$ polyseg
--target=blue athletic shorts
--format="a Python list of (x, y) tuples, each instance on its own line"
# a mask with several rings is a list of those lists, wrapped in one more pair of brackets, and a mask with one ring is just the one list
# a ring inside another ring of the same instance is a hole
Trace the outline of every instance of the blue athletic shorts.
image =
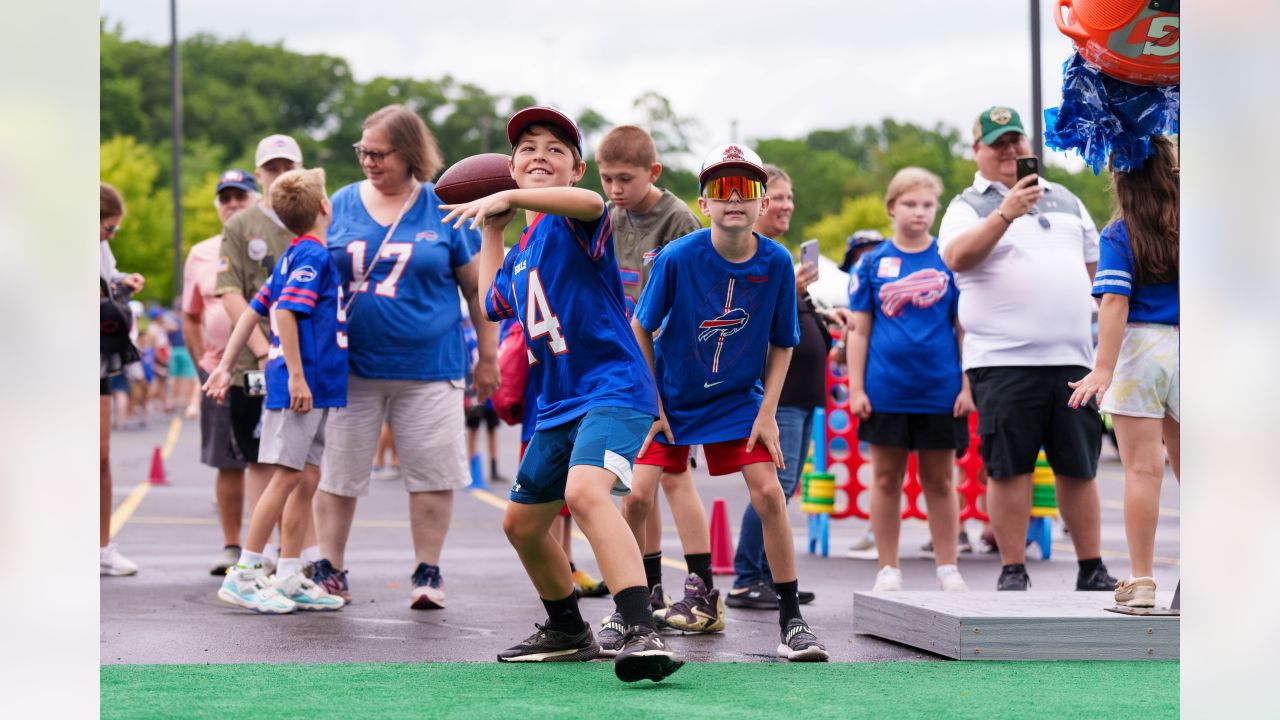
[(596, 407), (572, 421), (550, 428), (536, 431), (525, 452), (510, 494), (510, 501), (522, 504), (538, 504), (563, 500), (569, 468), (578, 465), (600, 467), (611, 471), (617, 478), (611, 493), (623, 497), (630, 492), (633, 463), (637, 452), (654, 420), (653, 416), (629, 408), (611, 407)]

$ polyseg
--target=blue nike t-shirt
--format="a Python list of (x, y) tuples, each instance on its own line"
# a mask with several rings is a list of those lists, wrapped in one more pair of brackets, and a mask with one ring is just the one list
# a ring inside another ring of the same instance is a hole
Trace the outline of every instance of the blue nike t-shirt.
[(531, 359), (530, 380), (538, 388), (538, 431), (572, 421), (595, 407), (622, 407), (657, 416), (657, 397), (654, 382), (628, 322), (620, 275), (614, 251), (608, 211), (594, 224), (541, 213), (522, 233), (520, 244), (509, 251), (485, 300), (486, 313), (495, 322), (512, 317), (521, 323)]
[(736, 264), (724, 259), (712, 245), (710, 229), (701, 229), (667, 244), (658, 252), (635, 314), (641, 326), (652, 333), (662, 328), (655, 340), (655, 366), (664, 409), (676, 443), (686, 445), (747, 439), (762, 403), (764, 392), (762, 378), (769, 346), (795, 347), (799, 342), (794, 270), (790, 254), (783, 245), (756, 233), (758, 248), (752, 259)]
[(1177, 279), (1170, 282), (1139, 285), (1126, 224), (1122, 219), (1108, 225), (1103, 231), (1100, 238), (1100, 254), (1092, 291), (1093, 297), (1100, 297), (1104, 294), (1117, 294), (1129, 297), (1128, 323), (1141, 322), (1178, 326), (1180, 316), (1179, 283)]
[(314, 236), (296, 238), (277, 264), (267, 281), (250, 302), (252, 311), (269, 318), (271, 344), (265, 369), (267, 394), (265, 404), (268, 409), (287, 409), (290, 405), (289, 376), (278, 332), (277, 309), (289, 310), (297, 316), (299, 351), (304, 374), (316, 408), (345, 407), (347, 396), (347, 341), (342, 314), (342, 293), (338, 272), (323, 244)]
[(850, 274), (850, 310), (873, 313), (865, 373), (865, 387), (874, 412), (922, 414), (951, 414), (962, 385), (961, 367), (954, 322), (957, 311), (959, 294), (951, 270), (943, 263), (935, 238), (926, 250), (904, 253), (889, 240), (860, 258)]
[[(342, 276), (345, 291), (356, 294), (349, 313), (350, 369), (354, 375), (367, 378), (427, 381), (462, 380), (469, 366), (464, 345), (456, 270), (468, 263), (480, 241), (478, 231), (454, 228), (440, 222), (444, 216), (432, 183), (424, 183), (417, 199), (404, 216), (385, 250), (381, 249), (389, 227), (377, 223), (369, 214), (360, 197), (358, 182), (338, 190), (332, 197), (333, 216), (328, 235), (329, 249)], [(355, 277), (365, 271), (369, 274), (358, 290), (354, 287)]]

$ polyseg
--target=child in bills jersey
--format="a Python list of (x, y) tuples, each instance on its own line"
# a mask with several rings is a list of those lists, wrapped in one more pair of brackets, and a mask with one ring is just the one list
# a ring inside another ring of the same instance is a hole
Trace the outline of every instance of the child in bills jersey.
[[(224, 602), (267, 614), (291, 613), (295, 610), (340, 610), (344, 599), (326, 592), (304, 575), (301, 550), (315, 492), (324, 445), (324, 428), (331, 411), (347, 405), (347, 353), (339, 273), (324, 243), (332, 211), (325, 193), (323, 170), (292, 170), (280, 176), (270, 188), (272, 207), (295, 238), (236, 325), (222, 360), (203, 387), (208, 394), (220, 401), (228, 389), (231, 367), (262, 316), (270, 318), (271, 342), (266, 369), (267, 390), (258, 461), (276, 466), (270, 483), (253, 510), (247, 537), (238, 562), (229, 569), (217, 597)], [(280, 557), (275, 576), (268, 578), (262, 567), (262, 552), (278, 520), (282, 529)]]
[[(691, 445), (702, 444), (712, 476), (743, 472), (753, 506), (762, 519), (766, 552), (779, 598), (781, 634), (778, 656), (794, 661), (826, 661), (829, 655), (800, 615), (792, 535), (777, 471), (783, 463), (775, 412), (793, 348), (800, 342), (791, 256), (784, 246), (751, 230), (768, 199), (765, 195), (766, 173), (757, 153), (739, 144), (716, 147), (704, 160), (700, 173), (700, 210), (711, 219), (711, 228), (691, 233), (665, 246), (658, 254), (632, 323), (638, 343), (653, 366), (660, 393), (659, 417), (650, 430), (636, 463), (683, 468)], [(662, 327), (655, 349), (653, 336)]]
[[(521, 559), (549, 617), (528, 639), (498, 654), (499, 662), (590, 660), (601, 652), (591, 630), (580, 615), (568, 560), (547, 532), (564, 502), (590, 541), (626, 628), (625, 641), (614, 661), (615, 673), (622, 681), (661, 680), (683, 664), (657, 633), (649, 607), (640, 550), (609, 494), (627, 495), (635, 456), (657, 412), (657, 393), (627, 322), (623, 291), (604, 200), (594, 192), (572, 187), (585, 173), (580, 132), (572, 119), (552, 107), (528, 107), (512, 115), (506, 130), (513, 149), (509, 166), (518, 188), (452, 207), (445, 221), (483, 223), (479, 287), (490, 321), (514, 318), (522, 324), (539, 393), (537, 427), (520, 465), (505, 514), (504, 530)], [(525, 210), (526, 227), (518, 244), (503, 258), (503, 231), (519, 209)]]

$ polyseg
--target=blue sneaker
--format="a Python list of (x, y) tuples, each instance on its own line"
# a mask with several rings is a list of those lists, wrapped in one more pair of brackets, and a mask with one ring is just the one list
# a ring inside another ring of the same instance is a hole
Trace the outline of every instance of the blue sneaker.
[(342, 598), (345, 604), (350, 604), (352, 600), (348, 585), (347, 570), (337, 570), (328, 559), (320, 559), (313, 564), (312, 581), (319, 586), (327, 593)]
[(412, 575), (412, 580), (414, 588), (411, 594), (411, 608), (418, 610), (445, 608), (445, 595), (439, 567), (425, 563), (419, 563)]
[(238, 564), (229, 569), (217, 595), (218, 599), (229, 604), (266, 614), (285, 614), (294, 612), (296, 604), (271, 586), (261, 565), (249, 569)]

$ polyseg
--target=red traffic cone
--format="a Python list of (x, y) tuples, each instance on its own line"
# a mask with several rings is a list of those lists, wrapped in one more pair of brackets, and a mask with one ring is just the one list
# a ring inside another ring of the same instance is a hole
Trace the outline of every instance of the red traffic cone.
[(713, 501), (713, 509), (710, 524), (711, 554), (712, 572), (716, 575), (731, 575), (735, 574), (733, 561), (735, 552), (728, 520), (726, 503), (724, 499), (718, 498)]
[(149, 475), (149, 480), (152, 485), (163, 485), (168, 484), (163, 463), (162, 451), (160, 447), (156, 445), (154, 453)]

